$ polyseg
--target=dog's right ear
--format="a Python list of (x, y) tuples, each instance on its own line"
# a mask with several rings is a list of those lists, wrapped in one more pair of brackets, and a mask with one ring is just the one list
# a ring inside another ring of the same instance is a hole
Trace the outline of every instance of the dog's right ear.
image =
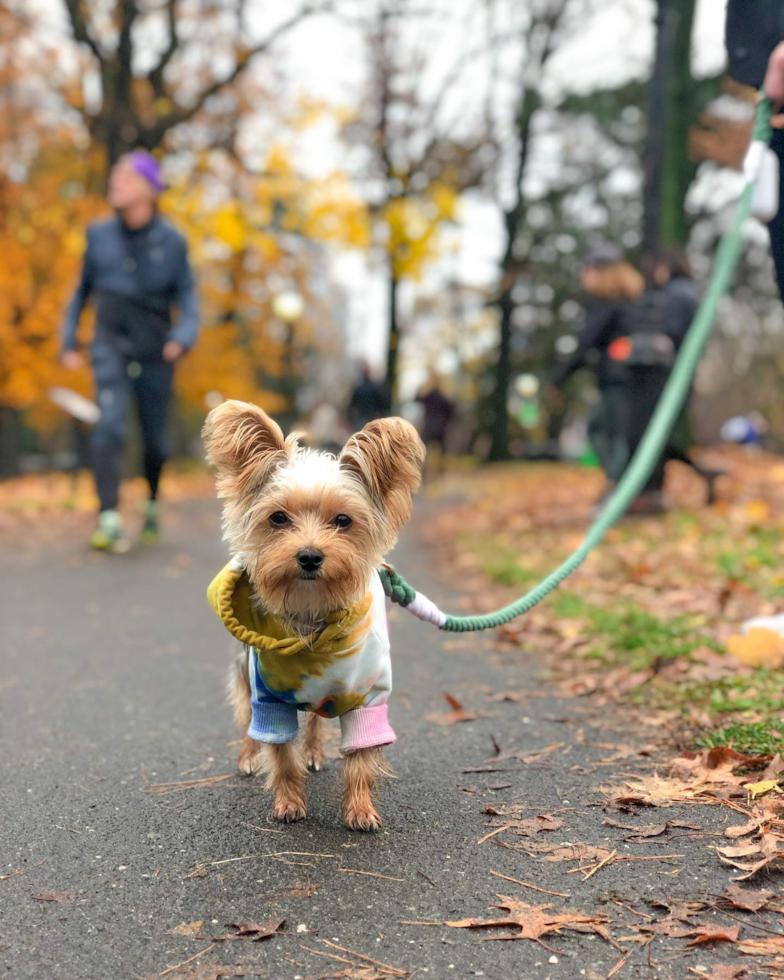
[(288, 459), (290, 449), (279, 426), (261, 409), (249, 403), (229, 399), (208, 414), (202, 433), (207, 459), (218, 470), (217, 485), (219, 497), (239, 497), (263, 484), (277, 467)]

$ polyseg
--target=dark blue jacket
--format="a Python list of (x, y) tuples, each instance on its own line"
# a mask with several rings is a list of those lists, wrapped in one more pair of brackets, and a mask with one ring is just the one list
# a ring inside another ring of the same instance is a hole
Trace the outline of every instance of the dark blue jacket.
[[(163, 346), (167, 340), (178, 341), (188, 350), (195, 342), (199, 324), (198, 304), (185, 238), (158, 214), (142, 229), (129, 229), (118, 217), (94, 224), (89, 228), (81, 278), (66, 315), (63, 330), (63, 350), (75, 348), (78, 322), (86, 302), (91, 298), (96, 306), (96, 327), (94, 345), (106, 345), (129, 357), (142, 361), (160, 361)], [(178, 309), (176, 321), (171, 317), (174, 306)]]
[(729, 61), (729, 75), (738, 82), (757, 88), (761, 88), (770, 55), (779, 42), (784, 40), (784, 0), (728, 0), (726, 23), (726, 43)]

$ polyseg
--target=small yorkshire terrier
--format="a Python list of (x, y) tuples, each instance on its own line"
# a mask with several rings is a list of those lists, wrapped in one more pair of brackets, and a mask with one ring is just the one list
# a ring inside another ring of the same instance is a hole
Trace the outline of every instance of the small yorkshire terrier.
[[(230, 680), (230, 701), (242, 733), (238, 770), (248, 776), (263, 768), (274, 797), (273, 816), (288, 823), (306, 817), (305, 769), (321, 770), (324, 760), (320, 718), (340, 718), (345, 790), (342, 809), (347, 828), (374, 831), (382, 824), (373, 802), (380, 777), (392, 775), (381, 750), (396, 740), (387, 718), (387, 700), (391, 690), (391, 663), (384, 594), (377, 570), (410, 516), (413, 494), (419, 486), (425, 449), (413, 426), (398, 417), (372, 421), (350, 439), (339, 457), (299, 446), (295, 437), (284, 438), (280, 427), (256, 405), (229, 400), (210, 412), (203, 431), (208, 461), (216, 466), (218, 495), (224, 500), (224, 528), (233, 559), (208, 588), (209, 600), (229, 631), (244, 645)], [(301, 745), (295, 743), (299, 711), (309, 712)]]

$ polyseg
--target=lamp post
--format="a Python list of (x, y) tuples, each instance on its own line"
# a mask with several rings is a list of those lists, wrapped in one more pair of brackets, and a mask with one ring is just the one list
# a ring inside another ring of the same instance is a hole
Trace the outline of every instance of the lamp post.
[(281, 414), (290, 428), (295, 418), (295, 404), (296, 390), (293, 359), (294, 349), (294, 327), (304, 312), (305, 300), (295, 287), (291, 286), (278, 291), (273, 297), (271, 304), (273, 315), (283, 326), (283, 354), (282, 363), (283, 375), (281, 379), (280, 389), (288, 403), (287, 409)]

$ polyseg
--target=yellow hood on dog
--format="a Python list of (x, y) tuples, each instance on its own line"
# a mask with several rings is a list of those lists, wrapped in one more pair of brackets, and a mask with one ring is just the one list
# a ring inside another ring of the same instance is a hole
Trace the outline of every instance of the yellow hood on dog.
[(297, 636), (277, 617), (265, 612), (254, 598), (251, 583), (243, 566), (235, 559), (224, 567), (208, 587), (207, 596), (211, 606), (232, 635), (247, 646), (285, 656), (306, 652), (327, 657), (340, 653), (344, 654), (355, 646), (368, 629), (368, 617), (373, 597), (369, 592), (352, 610), (337, 610), (326, 617), (326, 626), (320, 631), (305, 637)]

